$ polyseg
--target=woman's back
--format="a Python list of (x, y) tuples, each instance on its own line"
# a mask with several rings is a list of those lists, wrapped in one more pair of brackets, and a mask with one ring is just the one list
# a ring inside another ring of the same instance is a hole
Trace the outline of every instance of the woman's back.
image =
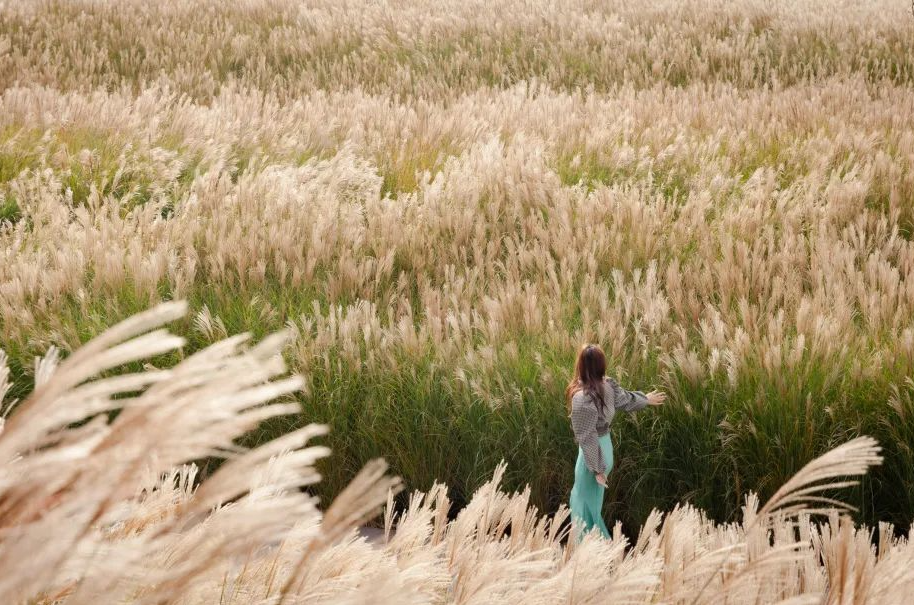
[(601, 514), (603, 491), (606, 485), (606, 476), (613, 468), (613, 449), (608, 430), (617, 410), (632, 412), (639, 410), (648, 405), (660, 405), (666, 397), (661, 393), (653, 392), (647, 395), (640, 391), (629, 391), (623, 388), (613, 379), (605, 376), (606, 359), (600, 348), (594, 345), (586, 345), (581, 351), (576, 362), (575, 373), (566, 390), (575, 440), (579, 446), (578, 459), (575, 468), (575, 480), (570, 499), (571, 515), (583, 532), (595, 527), (605, 536), (609, 535)]

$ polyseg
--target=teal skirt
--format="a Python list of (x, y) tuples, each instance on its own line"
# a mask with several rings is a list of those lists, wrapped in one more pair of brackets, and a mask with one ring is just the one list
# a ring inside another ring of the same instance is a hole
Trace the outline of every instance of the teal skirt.
[[(596, 527), (604, 537), (609, 538), (607, 527), (602, 517), (602, 507), (605, 488), (597, 483), (595, 476), (586, 466), (583, 450), (579, 448), (575, 471), (575, 479), (570, 498), (570, 508), (573, 522), (577, 525), (577, 539), (580, 540), (584, 534)], [(607, 473), (613, 468), (613, 449), (610, 434), (599, 437), (600, 448), (607, 468)]]

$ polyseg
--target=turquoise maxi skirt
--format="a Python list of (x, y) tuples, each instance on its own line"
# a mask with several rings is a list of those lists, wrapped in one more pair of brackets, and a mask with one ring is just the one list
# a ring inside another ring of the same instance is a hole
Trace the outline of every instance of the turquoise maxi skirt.
[[(586, 466), (583, 450), (579, 448), (575, 471), (575, 479), (570, 498), (570, 508), (573, 522), (577, 525), (578, 530), (577, 539), (580, 540), (584, 534), (596, 527), (604, 537), (609, 538), (607, 527), (602, 517), (602, 507), (605, 488), (597, 483), (595, 476)], [(599, 437), (600, 448), (609, 474), (613, 466), (613, 449), (610, 434)]]

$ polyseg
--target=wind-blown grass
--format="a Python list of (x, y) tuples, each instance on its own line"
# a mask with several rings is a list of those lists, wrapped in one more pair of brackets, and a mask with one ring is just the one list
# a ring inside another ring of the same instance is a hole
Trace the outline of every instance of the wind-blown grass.
[[(400, 485), (379, 459), (366, 466), (329, 506), (320, 507), (309, 491), (320, 478), (313, 465), (330, 451), (309, 443), (326, 429), (313, 424), (248, 450), (236, 442), (259, 422), (295, 411), (287, 396), (304, 383), (301, 376), (287, 376), (280, 354), (288, 334), (272, 335), (255, 344), (245, 335), (222, 339), (172, 365), (151, 365), (184, 342), (161, 327), (185, 313), (184, 303), (167, 303), (119, 323), (62, 360), (54, 349), (38, 362), (38, 385), (0, 427), (0, 598), (5, 603), (309, 603), (457, 603), (526, 602), (719, 603), (723, 602), (896, 603), (914, 588), (914, 546), (881, 524), (875, 550), (870, 530), (855, 528), (839, 500), (821, 500), (822, 491), (845, 487), (882, 459), (874, 439), (857, 438), (810, 462), (764, 505), (750, 492), (739, 523), (718, 526), (689, 504), (663, 514), (653, 511), (633, 542), (626, 540), (618, 523), (609, 541), (592, 532), (581, 543), (568, 539), (567, 508), (546, 516), (530, 504), (530, 490), (507, 494), (500, 486), (506, 468), (501, 464), (461, 511), (452, 511), (446, 486), (436, 483), (428, 493), (412, 492), (406, 509), (395, 511), (392, 497)], [(385, 506), (385, 540), (373, 546), (354, 530)], [(201, 481), (192, 462), (207, 454), (228, 457), (219, 471)], [(0, 401), (6, 386), (5, 362), (0, 356)], [(125, 373), (118, 368), (138, 361), (147, 369)]]
[(34, 381), (33, 360), (52, 346), (72, 352), (112, 323), (168, 299), (187, 299), (193, 312), (179, 324), (194, 352), (231, 333), (291, 331), (285, 362), (306, 378), (295, 416), (271, 419), (244, 439), (250, 446), (315, 422), (327, 424), (335, 461), (317, 463), (325, 478), (315, 489), (328, 501), (371, 459), (383, 456), (411, 490), (445, 481), (456, 504), (464, 506), (504, 458), (507, 490), (530, 486), (531, 503), (552, 512), (568, 498), (575, 452), (561, 396), (577, 347), (585, 340), (600, 342), (611, 356), (611, 371), (625, 386), (668, 390), (671, 403), (656, 413), (620, 418), (614, 430), (619, 462), (610, 479), (606, 514), (633, 536), (651, 512), (686, 500), (717, 521), (736, 520), (748, 488), (767, 499), (808, 461), (863, 433), (883, 445), (887, 461), (845, 496), (869, 526), (885, 520), (905, 529), (914, 517), (914, 444), (911, 376), (914, 363), (914, 212), (914, 97), (911, 93), (911, 21), (903, 3), (659, 2), (648, 8), (607, 3), (422, 2), (408, 4), (268, 1), (123, 3), (85, 1), (5, 3), (0, 10), (0, 343), (8, 355), (12, 397), (24, 398)]

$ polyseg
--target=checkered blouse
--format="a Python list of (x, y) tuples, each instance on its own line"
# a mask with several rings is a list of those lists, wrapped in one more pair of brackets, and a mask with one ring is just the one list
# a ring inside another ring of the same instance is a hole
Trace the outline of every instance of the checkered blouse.
[(642, 409), (649, 404), (644, 392), (624, 390), (614, 379), (607, 377), (604, 382), (604, 406), (596, 398), (582, 391), (576, 392), (572, 397), (571, 421), (575, 439), (583, 451), (587, 468), (595, 474), (604, 473), (606, 468), (598, 440), (599, 437), (606, 434), (617, 410), (632, 412)]

